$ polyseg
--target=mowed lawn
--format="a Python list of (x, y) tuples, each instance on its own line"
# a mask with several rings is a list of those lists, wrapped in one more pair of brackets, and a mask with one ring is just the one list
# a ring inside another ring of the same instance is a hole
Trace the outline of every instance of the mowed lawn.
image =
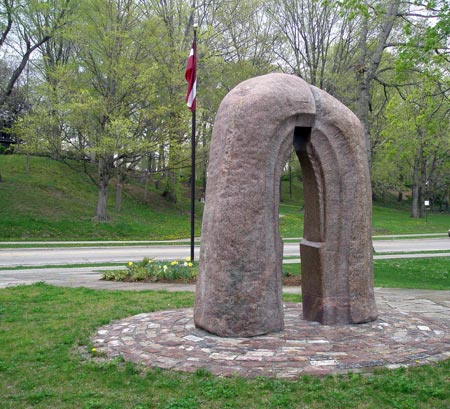
[[(252, 379), (215, 377), (203, 370), (193, 374), (142, 368), (119, 360), (108, 361), (91, 353), (90, 338), (98, 326), (138, 313), (193, 306), (194, 295), (190, 293), (104, 291), (55, 287), (40, 283), (34, 285), (0, 289), (0, 408), (271, 408), (450, 408), (450, 360), (430, 365), (407, 369), (379, 370), (369, 375), (350, 374), (320, 378), (305, 376), (293, 381), (265, 378)], [(109, 206), (111, 220), (107, 223), (95, 223), (92, 219), (97, 190), (83, 173), (46, 158), (32, 158), (30, 175), (25, 174), (24, 157), (14, 155), (0, 158), (0, 170), (4, 180), (0, 185), (0, 206), (3, 210), (0, 226), (0, 240), (131, 239), (155, 239), (189, 237), (189, 207), (185, 201), (176, 205), (167, 204), (157, 189), (151, 188), (145, 200), (140, 181), (131, 181), (125, 192), (122, 212), (115, 212), (112, 188)], [(450, 289), (449, 269), (450, 258), (435, 258), (429, 259), (399, 260), (375, 260), (375, 286), (434, 289)], [(406, 210), (374, 206), (373, 217), (374, 234), (393, 234), (445, 232), (450, 226), (450, 215), (431, 214), (427, 220), (412, 220)], [(284, 202), (280, 207), (280, 231), (283, 237), (301, 237), (303, 228), (303, 214), (300, 205)], [(300, 265), (286, 265), (284, 269), (300, 274)], [(299, 301), (299, 296), (285, 295), (285, 301)], [(200, 220), (202, 210), (199, 204), (196, 220)], [(196, 228), (199, 235), (201, 226), (198, 221)]]
[[(162, 197), (163, 189), (156, 189), (152, 180), (145, 195), (144, 184), (138, 174), (131, 176), (124, 188), (121, 212), (115, 210), (115, 180), (113, 179), (109, 190), (108, 203), (109, 221), (100, 223), (94, 220), (98, 192), (97, 188), (85, 172), (83, 164), (68, 160), (66, 164), (44, 157), (30, 157), (30, 173), (26, 174), (25, 155), (0, 155), (0, 172), (2, 179), (0, 186), (0, 207), (2, 211), (0, 226), (0, 241), (17, 240), (148, 240), (174, 239), (189, 237), (190, 231), (190, 209), (188, 188), (181, 183), (179, 203), (169, 203)], [(202, 204), (196, 203), (197, 220), (201, 220)], [(88, 164), (87, 169), (91, 175), (95, 177), (95, 169)], [(200, 235), (201, 223), (196, 223), (196, 234)]]
[[(193, 306), (194, 293), (103, 291), (84, 289), (60, 288), (39, 283), (31, 286), (22, 286), (0, 290), (0, 408), (248, 408), (450, 408), (450, 360), (414, 368), (392, 370), (378, 370), (369, 375), (349, 374), (322, 378), (303, 376), (296, 380), (283, 380), (267, 378), (247, 379), (238, 377), (226, 378), (216, 377), (203, 370), (191, 374), (155, 369), (145, 369), (118, 359), (111, 361), (92, 355), (89, 340), (96, 328), (114, 320), (144, 312)], [(394, 286), (426, 288), (438, 286), (449, 289), (448, 273), (449, 258), (435, 258), (426, 260), (377, 260), (375, 264), (375, 286)], [(300, 301), (297, 295), (285, 295), (285, 301)]]
[[(383, 287), (437, 290), (450, 290), (450, 257), (432, 257), (428, 258), (396, 259), (374, 260), (374, 283), (375, 287)], [(301, 274), (301, 264), (283, 264), (283, 270), (284, 274), (295, 275)]]
[[(70, 160), (66, 164), (44, 157), (30, 157), (30, 174), (26, 174), (25, 155), (0, 155), (0, 172), (2, 179), (0, 186), (0, 207), (2, 211), (0, 226), (0, 241), (18, 240), (153, 240), (185, 238), (190, 236), (190, 211), (189, 188), (184, 182), (179, 185), (179, 203), (168, 203), (163, 197), (163, 181), (157, 189), (152, 178), (145, 193), (145, 186), (139, 174), (131, 175), (123, 191), (122, 211), (116, 211), (114, 207), (115, 193), (115, 179), (111, 183), (108, 202), (109, 222), (99, 223), (93, 220), (98, 192), (96, 186), (84, 171), (84, 165)], [(445, 233), (450, 227), (450, 213), (432, 213), (425, 219), (412, 219), (409, 215), (409, 209), (405, 205), (391, 204), (387, 207), (382, 203), (375, 203), (373, 207), (372, 225), (374, 235), (387, 234), (396, 234)], [(279, 210), (280, 216), (280, 232), (282, 237), (301, 237), (303, 233), (303, 187), (299, 180), (295, 179), (292, 198), (288, 193), (289, 182), (284, 180), (281, 185), (283, 193)], [(195, 235), (200, 236), (203, 204), (196, 201), (196, 212)], [(95, 177), (95, 169), (86, 164), (86, 169)], [(201, 181), (198, 181), (198, 195), (201, 195)]]

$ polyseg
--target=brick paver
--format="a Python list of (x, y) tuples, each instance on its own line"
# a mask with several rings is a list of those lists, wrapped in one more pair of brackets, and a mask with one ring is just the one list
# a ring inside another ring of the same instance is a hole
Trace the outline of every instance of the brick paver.
[(379, 319), (375, 322), (356, 325), (323, 326), (317, 323), (302, 320), (301, 304), (285, 303), (285, 331), (251, 338), (221, 338), (194, 327), (192, 309), (180, 309), (136, 315), (99, 328), (92, 340), (98, 352), (105, 353), (107, 357), (122, 356), (125, 360), (153, 367), (191, 372), (202, 368), (216, 375), (229, 376), (236, 374), (247, 377), (266, 376), (285, 378), (294, 378), (304, 374), (324, 375), (333, 373), (360, 372), (379, 367), (396, 368), (402, 366), (413, 366), (450, 358), (450, 319), (447, 308), (442, 307), (446, 314), (440, 314), (438, 303), (434, 312), (437, 316), (424, 314), (419, 311), (425, 306), (417, 299), (415, 311), (408, 312), (390, 306), (386, 299), (379, 307)]

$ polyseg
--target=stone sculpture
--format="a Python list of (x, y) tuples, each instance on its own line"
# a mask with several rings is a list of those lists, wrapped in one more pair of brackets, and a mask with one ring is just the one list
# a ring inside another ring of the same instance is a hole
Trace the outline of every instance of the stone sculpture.
[(353, 113), (329, 94), (308, 84), (300, 78), (285, 74), (270, 74), (245, 81), (232, 90), (223, 100), (218, 111), (212, 136), (205, 207), (203, 219), (199, 274), (197, 282), (194, 318), (196, 326), (220, 336), (254, 336), (283, 330), (282, 280), (281, 276), (283, 245), (278, 230), (279, 179), (293, 145), (301, 164), (305, 199), (304, 238), (301, 243), (303, 313), (304, 319), (325, 324), (363, 323), (376, 319), (377, 313), (374, 297), (371, 234), (371, 194), (369, 170), (361, 124)]

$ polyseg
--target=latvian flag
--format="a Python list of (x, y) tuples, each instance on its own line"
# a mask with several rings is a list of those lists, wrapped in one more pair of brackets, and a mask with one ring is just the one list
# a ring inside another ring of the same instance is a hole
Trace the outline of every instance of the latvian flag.
[(196, 111), (196, 55), (195, 44), (193, 43), (188, 60), (185, 74), (185, 78), (188, 83), (187, 95), (185, 100), (187, 105), (191, 111)]

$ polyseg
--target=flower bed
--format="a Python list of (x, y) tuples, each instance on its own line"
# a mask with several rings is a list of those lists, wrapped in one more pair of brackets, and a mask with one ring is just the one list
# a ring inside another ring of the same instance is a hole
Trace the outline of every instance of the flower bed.
[[(102, 276), (103, 280), (113, 281), (136, 282), (172, 282), (195, 283), (198, 272), (198, 265), (194, 265), (188, 256), (184, 261), (158, 261), (146, 258), (139, 262), (128, 262), (125, 270), (115, 270), (105, 271)], [(301, 276), (292, 273), (288, 271), (283, 271), (282, 281), (285, 286), (297, 286), (301, 285)]]
[(182, 261), (156, 261), (151, 259), (145, 258), (140, 262), (128, 262), (125, 270), (117, 270), (105, 271), (102, 276), (102, 280), (117, 281), (137, 281), (150, 282), (171, 281), (194, 282), (198, 272), (198, 268), (191, 262), (189, 257)]

